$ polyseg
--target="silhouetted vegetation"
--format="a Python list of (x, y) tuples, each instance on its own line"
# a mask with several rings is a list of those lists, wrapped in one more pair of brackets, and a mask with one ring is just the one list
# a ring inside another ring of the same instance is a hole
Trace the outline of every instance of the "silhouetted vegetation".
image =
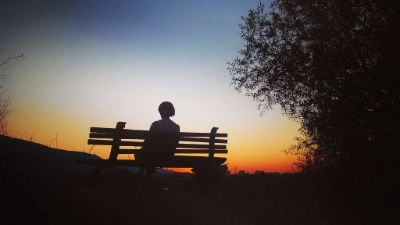
[[(152, 188), (143, 188), (137, 178), (137, 173), (124, 167), (119, 167), (112, 170), (104, 171), (95, 177), (91, 176), (93, 167), (76, 163), (77, 160), (98, 157), (84, 153), (51, 148), (31, 142), (0, 135), (0, 184), (3, 195), (2, 200), (2, 220), (12, 224), (130, 224), (217, 225), (270, 224), (285, 225), (289, 224), (304, 225), (325, 225), (370, 224), (366, 217), (360, 216), (364, 213), (356, 206), (357, 202), (350, 202), (346, 196), (338, 196), (328, 183), (322, 180), (316, 181), (313, 176), (302, 174), (275, 174), (259, 172), (255, 175), (246, 173), (224, 177), (220, 182), (211, 184), (198, 181), (190, 174), (157, 171), (154, 175)], [(380, 224), (389, 224), (383, 217)]]
[[(9, 76), (8, 74), (0, 74), (0, 134), (7, 134), (8, 120), (8, 118), (11, 112), (10, 107), (9, 108), (11, 101), (10, 97), (6, 92), (6, 90), (4, 85), (5, 81)], [(0, 62), (0, 67), (1, 67), (13, 60), (24, 57), (23, 53), (20, 55), (6, 58), (4, 61)]]
[(272, 2), (271, 10), (261, 3), (255, 10), (250, 10), (241, 25), (241, 36), (245, 42), (245, 47), (240, 51), (240, 55), (230, 63), (229, 69), (236, 89), (245, 92), (259, 102), (262, 109), (268, 109), (279, 103), (287, 116), (300, 122), (303, 136), (288, 152), (299, 156), (299, 168), (303, 171), (330, 168), (346, 165), (354, 165), (369, 173), (394, 169), (394, 158), (396, 149), (399, 145), (400, 123), (400, 63), (398, 55), (400, 48), (398, 25), (400, 21), (400, 9), (396, 1), (380, 1), (370, 0), (360, 1), (276, 0)]
[(343, 189), (353, 191), (377, 204), (382, 204), (385, 194), (394, 193), (394, 182), (393, 177), (398, 169), (399, 161), (396, 157), (400, 142), (400, 56), (400, 36), (397, 28), (400, 23), (400, 8), (397, 1), (360, 0), (325, 1), (313, 0), (273, 0), (270, 9), (261, 3), (256, 9), (250, 10), (240, 26), (245, 45), (238, 57), (230, 63), (229, 68), (235, 88), (239, 91), (244, 91), (258, 102), (262, 110), (269, 109), (278, 103), (289, 118), (299, 121), (303, 137), (299, 138), (297, 144), (286, 151), (299, 157), (298, 166), (302, 172), (323, 172), (338, 182)]

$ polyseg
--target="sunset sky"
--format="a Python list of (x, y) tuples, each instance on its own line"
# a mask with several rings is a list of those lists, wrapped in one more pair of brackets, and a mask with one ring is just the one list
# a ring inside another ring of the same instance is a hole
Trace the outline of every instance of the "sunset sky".
[[(114, 127), (117, 121), (127, 122), (126, 129), (148, 129), (151, 123), (160, 118), (156, 107), (163, 101), (172, 101), (177, 113), (172, 119), (181, 126), (181, 131), (209, 132), (212, 127), (219, 127), (220, 132), (228, 133), (228, 165), (231, 172), (242, 170), (250, 172), (261, 170), (268, 172), (291, 172), (293, 159), (281, 151), (295, 143), (294, 137), (298, 136), (298, 124), (284, 117), (279, 107), (261, 114), (256, 103), (249, 97), (235, 91), (226, 65), (237, 56), (244, 43), (240, 37), (239, 24), (250, 8), (255, 8), (259, 1), (253, 0), (213, 0), (191, 1), (184, 0), (124, 1), (0, 1), (0, 61), (22, 53), (26, 56), (0, 67), (0, 74), (11, 74), (4, 84), (12, 98), (12, 113), (9, 119), (9, 135), (68, 150), (88, 152), (92, 146), (86, 144), (90, 126)], [(95, 153), (103, 157), (108, 156), (108, 150), (95, 148)]]

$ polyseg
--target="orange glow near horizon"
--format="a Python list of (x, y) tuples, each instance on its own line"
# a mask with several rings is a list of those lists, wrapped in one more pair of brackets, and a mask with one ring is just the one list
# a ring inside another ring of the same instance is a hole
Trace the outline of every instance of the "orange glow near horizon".
[[(261, 118), (252, 100), (242, 96), (233, 94), (225, 98), (229, 104), (212, 103), (214, 110), (202, 111), (196, 110), (196, 108), (207, 108), (208, 102), (200, 103), (186, 102), (187, 96), (174, 96), (174, 104), (177, 111), (176, 116), (171, 118), (181, 126), (181, 131), (194, 132), (209, 132), (213, 126), (219, 127), (218, 132), (228, 134), (228, 147), (227, 161), (228, 167), (231, 172), (245, 171), (251, 173), (258, 170), (266, 172), (294, 172), (293, 165), (294, 157), (287, 155), (282, 151), (295, 143), (295, 138), (298, 134), (298, 124), (285, 118), (278, 109), (267, 111)], [(108, 147), (96, 146), (89, 146), (87, 142), (90, 127), (94, 126), (103, 127), (115, 127), (116, 122), (121, 121), (127, 122), (126, 129), (147, 130), (152, 121), (160, 119), (157, 108), (162, 99), (157, 97), (153, 99), (147, 98), (151, 103), (137, 99), (134, 110), (121, 103), (121, 107), (116, 107), (112, 110), (100, 109), (101, 101), (93, 106), (81, 109), (81, 105), (89, 105), (84, 98), (71, 104), (56, 104), (40, 107), (29, 102), (17, 105), (9, 119), (9, 135), (15, 137), (33, 141), (50, 147), (68, 150), (85, 152), (98, 155), (102, 158), (107, 158), (110, 150)], [(127, 96), (136, 96), (134, 92)], [(236, 104), (243, 104), (239, 108)], [(110, 106), (106, 103), (104, 107)]]
[[(298, 129), (297, 124), (282, 118), (278, 122), (276, 117), (269, 125), (272, 127), (265, 126), (264, 122), (269, 123), (261, 117), (258, 122), (238, 128), (228, 126), (227, 129), (220, 128), (219, 132), (228, 133), (228, 147), (229, 154), (220, 156), (227, 157), (227, 165), (231, 173), (236, 173), (240, 171), (244, 171), (248, 173), (253, 173), (257, 170), (267, 172), (278, 172), (282, 173), (295, 171), (293, 165), (295, 158), (284, 153), (282, 151), (294, 143), (294, 138)], [(105, 159), (109, 156), (110, 146), (92, 146), (87, 144), (89, 129), (92, 126), (109, 127), (115, 127), (115, 123), (108, 123), (96, 122), (93, 120), (84, 121), (69, 117), (60, 112), (53, 112), (51, 110), (37, 111), (26, 106), (23, 111), (17, 111), (11, 116), (9, 132), (11, 136), (36, 142), (51, 147), (74, 151), (80, 151), (98, 155), (100, 157)], [(127, 122), (126, 129), (147, 129), (144, 125), (135, 127)], [(209, 130), (192, 128), (189, 130), (181, 130), (191, 132), (209, 132)], [(170, 169), (174, 171), (185, 172), (189, 172), (190, 169)], [(27, 127), (34, 128), (27, 131)]]
[(241, 17), (247, 15), (249, 9), (257, 7), (257, 1), (236, 1), (222, 0), (217, 2), (209, 0), (197, 1), (172, 1), (124, 1), (119, 4), (111, 4), (107, 1), (92, 1), (86, 4), (78, 4), (74, 1), (67, 1), (62, 4), (55, 4), (50, 1), (26, 1), (23, 8), (18, 1), (10, 1), (4, 10), (1, 40), (0, 62), (11, 56), (24, 53), (25, 57), (8, 63), (0, 67), (0, 74), (11, 74), (4, 86), (11, 99), (9, 123), (9, 136), (33, 141), (48, 146), (68, 150), (94, 153), (103, 158), (107, 158), (109, 150), (88, 145), (87, 141), (90, 127), (114, 127), (118, 121), (125, 121), (127, 129), (147, 130), (152, 122), (159, 119), (157, 108), (162, 101), (172, 101), (177, 113), (172, 119), (181, 126), (181, 131), (194, 132), (209, 132), (212, 127), (219, 127), (218, 132), (228, 133), (228, 166), (231, 172), (243, 170), (249, 172), (260, 170), (267, 172), (292, 172), (293, 157), (285, 155), (282, 151), (294, 143), (294, 139), (298, 135), (298, 124), (285, 118), (278, 107), (268, 111), (261, 116), (256, 103), (249, 97), (235, 91), (227, 66), (238, 54), (244, 43), (240, 36)]

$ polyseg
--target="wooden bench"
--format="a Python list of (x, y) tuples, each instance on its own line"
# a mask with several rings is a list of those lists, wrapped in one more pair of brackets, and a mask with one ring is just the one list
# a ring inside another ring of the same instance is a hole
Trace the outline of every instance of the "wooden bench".
[[(80, 161), (84, 163), (96, 164), (97, 169), (116, 166), (139, 167), (146, 168), (144, 167), (187, 168), (192, 168), (192, 171), (199, 177), (221, 177), (226, 173), (227, 169), (225, 157), (216, 157), (217, 154), (228, 154), (227, 145), (227, 133), (217, 133), (218, 128), (214, 127), (209, 133), (191, 132), (181, 132), (177, 134), (178, 141), (177, 146), (172, 156), (161, 160), (147, 160), (136, 157), (144, 152), (142, 148), (145, 141), (149, 136), (151, 132), (144, 130), (134, 130), (124, 129), (126, 122), (118, 122), (115, 128), (91, 127), (89, 135), (88, 144), (93, 145), (107, 145), (111, 146), (110, 153), (108, 159), (93, 161)], [(131, 159), (119, 159), (117, 155), (130, 154), (136, 156)], [(163, 132), (167, 135), (169, 133)]]

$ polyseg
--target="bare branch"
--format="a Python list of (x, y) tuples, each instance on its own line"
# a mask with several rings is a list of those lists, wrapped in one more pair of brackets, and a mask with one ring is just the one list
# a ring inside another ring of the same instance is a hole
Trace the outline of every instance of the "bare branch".
[[(3, 87), (0, 83), (0, 134), (3, 135), (7, 135), (8, 119), (8, 118), (11, 113), (10, 109), (9, 108), (11, 101), (9, 96), (6, 96), (6, 94), (4, 90), (4, 85)], [(21, 55), (9, 57), (2, 62), (0, 63), (0, 67), (5, 65), (11, 61), (14, 60), (24, 57), (24, 54), (19, 54)], [(3, 81), (9, 77), (10, 77), (10, 75), (4, 74), (5, 75), (0, 75), (0, 79)]]
[[(1, 63), (0, 62), (0, 67), (8, 63), (9, 61), (14, 60), (19, 58), (23, 58), (24, 56), (24, 54), (21, 54), (17, 56), (13, 56), (6, 59)], [(1, 75), (4, 76), (6, 75)]]

